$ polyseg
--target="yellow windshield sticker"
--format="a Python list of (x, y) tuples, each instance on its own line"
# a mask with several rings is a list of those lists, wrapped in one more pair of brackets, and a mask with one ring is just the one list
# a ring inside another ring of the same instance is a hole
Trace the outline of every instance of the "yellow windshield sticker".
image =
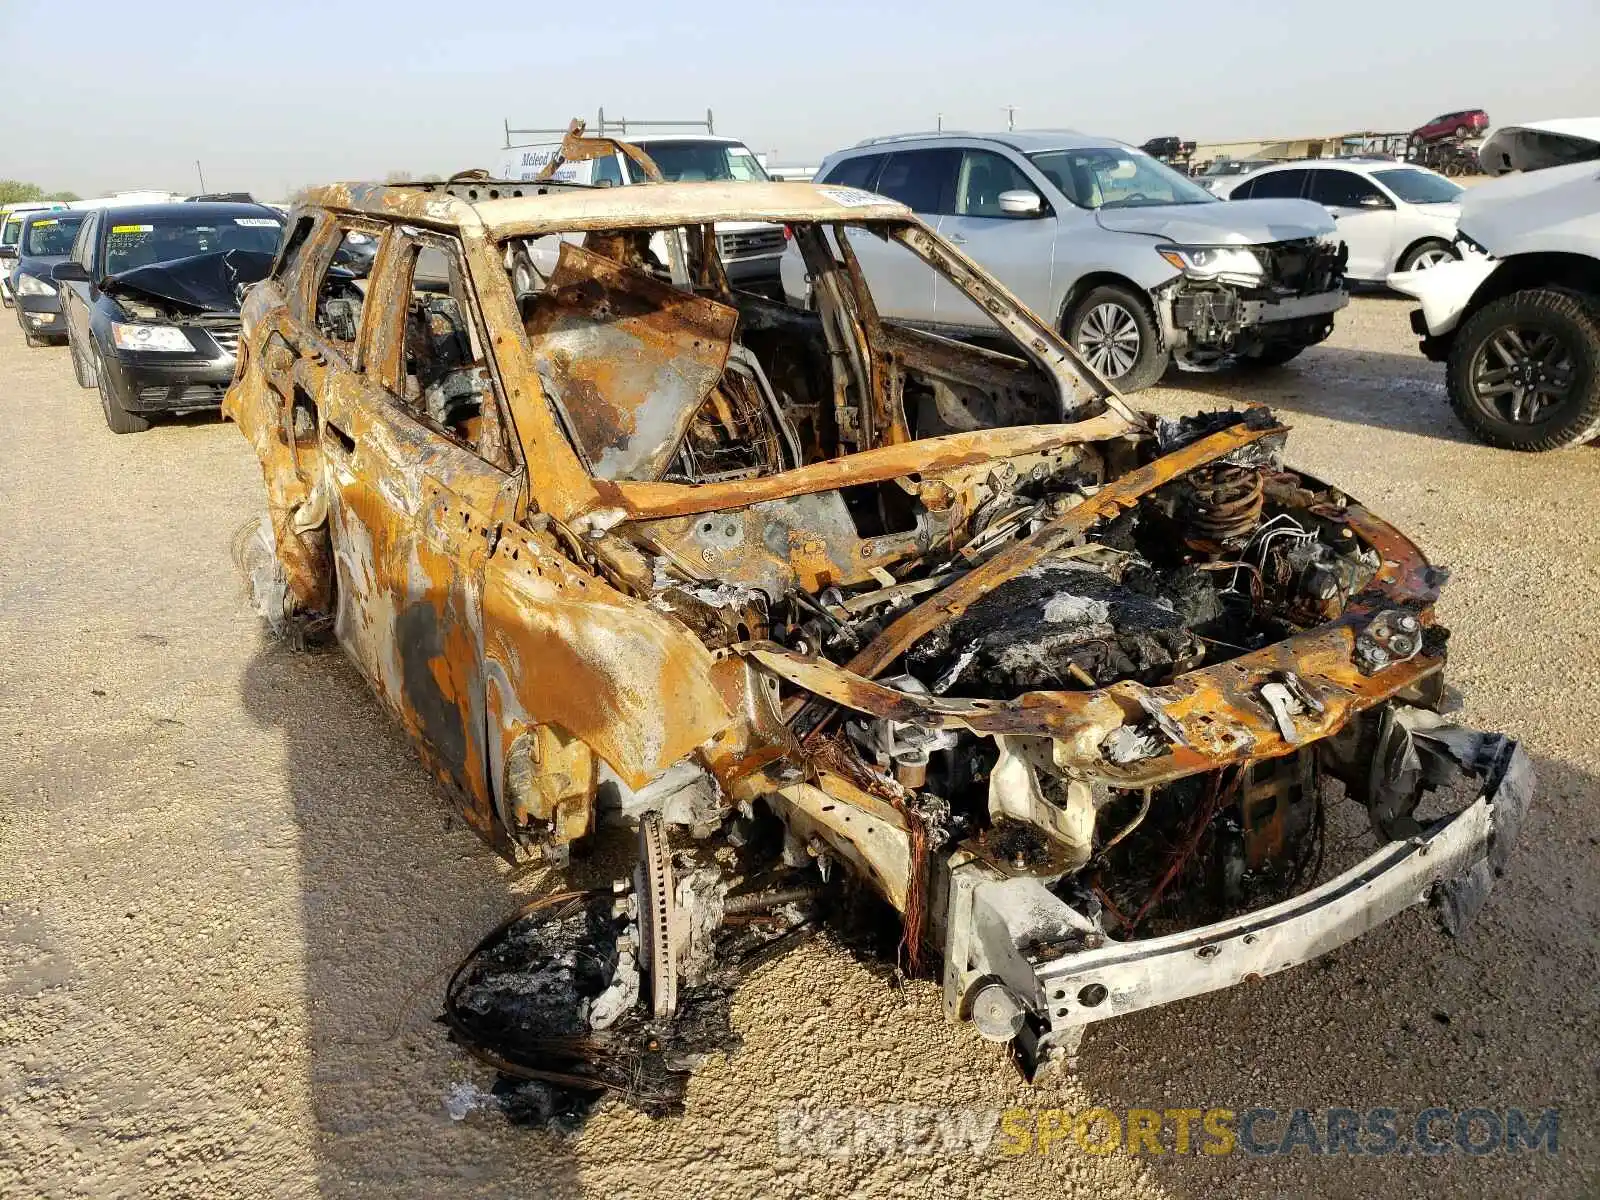
[(153, 231), (153, 225), (147, 224), (131, 224), (123, 225), (113, 226), (111, 232), (114, 234), (137, 233), (149, 232)]
[(55, 226), (59, 223), (57, 219), (47, 219), (43, 220), (37, 220), (33, 222), (35, 228), (51, 226)]

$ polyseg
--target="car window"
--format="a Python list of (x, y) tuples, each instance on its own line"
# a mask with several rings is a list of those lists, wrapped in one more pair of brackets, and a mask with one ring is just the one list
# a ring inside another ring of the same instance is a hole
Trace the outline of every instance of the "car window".
[(382, 232), (374, 227), (359, 228), (341, 227), (338, 241), (319, 281), (315, 309), (315, 323), (318, 331), (353, 363), (364, 303)]
[(953, 148), (901, 151), (887, 155), (874, 190), (904, 204), (914, 212), (933, 215), (953, 212), (954, 193), (962, 152)]
[(1038, 195), (1038, 188), (1017, 166), (1004, 156), (990, 151), (969, 149), (964, 152), (957, 182), (955, 212), (964, 216), (1015, 219), (1017, 215), (1004, 213), (997, 198), (1002, 192), (1022, 190)]
[(1285, 170), (1250, 176), (1231, 194), (1235, 197), (1246, 198), (1300, 198), (1308, 171), (1302, 170)]
[[(113, 218), (103, 248), (105, 275), (112, 276), (143, 267), (159, 265), (201, 255), (240, 251), (271, 257), (277, 250), (284, 222), (279, 217), (246, 210), (194, 216), (186, 212), (139, 211)], [(193, 205), (174, 204), (171, 209), (194, 209)]]
[(885, 155), (865, 155), (849, 158), (839, 163), (818, 182), (861, 188), (870, 191), (875, 190), (874, 185), (878, 171), (884, 161)]
[(1415, 204), (1446, 203), (1458, 201), (1465, 190), (1450, 180), (1433, 172), (1414, 168), (1403, 167), (1375, 171), (1372, 177), (1386, 186), (1404, 201)]
[(1214, 203), (1217, 198), (1197, 184), (1142, 151), (1113, 146), (1046, 151), (1028, 155), (1030, 160), (1073, 204), (1090, 209), (1160, 205)]
[(621, 186), (623, 182), (622, 171), (616, 155), (612, 154), (593, 160), (591, 183), (596, 185), (613, 186)]
[(74, 243), (77, 232), (84, 219), (82, 214), (64, 216), (53, 216), (38, 218), (27, 225), (21, 250), (23, 256), (59, 257), (67, 255)]
[(386, 306), (384, 312), (405, 323), (398, 340), (402, 352), (393, 378), (376, 380), (410, 415), (472, 450), (501, 469), (510, 469), (508, 443), (459, 241), (444, 235), (416, 232), (404, 245), (406, 260), (398, 277), (409, 294), (403, 313), (399, 305)]
[(1311, 177), (1308, 198), (1323, 205), (1337, 207), (1357, 207), (1370, 198), (1375, 197), (1387, 208), (1391, 204), (1370, 181), (1354, 172), (1330, 169), (1310, 172)]
[(666, 142), (644, 142), (638, 143), (657, 165), (666, 181), (766, 181), (767, 175), (748, 149), (735, 143), (693, 140), (675, 140)]
[(21, 218), (17, 216), (7, 216), (2, 227), (0, 227), (0, 245), (14, 246), (20, 237), (21, 227)]
[(97, 212), (91, 214), (81, 227), (74, 242), (71, 254), (72, 259), (84, 267), (86, 271), (90, 269), (94, 255), (93, 249), (101, 215)]

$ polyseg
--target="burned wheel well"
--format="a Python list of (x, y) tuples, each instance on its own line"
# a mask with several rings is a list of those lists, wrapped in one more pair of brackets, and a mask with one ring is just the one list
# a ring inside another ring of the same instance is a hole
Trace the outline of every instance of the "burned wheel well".
[(1472, 297), (1457, 325), (1458, 330), (1476, 312), (1491, 303), (1515, 292), (1536, 287), (1565, 289), (1578, 294), (1591, 306), (1600, 308), (1600, 262), (1585, 255), (1559, 252), (1542, 252), (1516, 256), (1505, 261), (1483, 284)]

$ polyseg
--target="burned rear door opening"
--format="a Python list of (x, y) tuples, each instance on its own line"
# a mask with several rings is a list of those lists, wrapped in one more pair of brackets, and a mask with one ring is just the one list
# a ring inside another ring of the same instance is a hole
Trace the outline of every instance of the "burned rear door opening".
[[(509, 185), (473, 178), (438, 185), (328, 187), (291, 217), (301, 241), (245, 304), (245, 360), (226, 407), (260, 454), (268, 491), (257, 599), (276, 626), (331, 628), (474, 828), (508, 858), (557, 862), (609, 823), (635, 829), (639, 865), (616, 892), (556, 894), (462, 967), (446, 1012), (464, 1046), (539, 1092), (526, 1106), (547, 1119), (608, 1091), (671, 1112), (697, 1049), (729, 1045), (725, 997), (740, 975), (822, 924), (885, 914), (893, 935), (874, 944), (905, 971), (942, 978), (947, 1014), (1001, 1044), (1027, 1075), (1072, 1062), (1088, 1025), (1304, 963), (1418, 903), (1456, 934), (1474, 917), (1511, 854), (1535, 781), (1516, 742), (1455, 724), (1435, 603), (1446, 578), (1409, 539), (1340, 490), (1285, 465), (1286, 429), (1264, 408), (1161, 420), (1133, 411), (1044, 323), (900, 205), (854, 189), (796, 184)], [(864, 252), (905, 254), (993, 318), (993, 336), (960, 342), (883, 320), (859, 264)], [(803, 312), (729, 287), (714, 222), (738, 219), (780, 225), (804, 255), (814, 304)], [(1342, 871), (1321, 872), (1326, 804), (1363, 810), (1372, 849)], [(378, 243), (357, 269), (337, 253), (352, 228)]]

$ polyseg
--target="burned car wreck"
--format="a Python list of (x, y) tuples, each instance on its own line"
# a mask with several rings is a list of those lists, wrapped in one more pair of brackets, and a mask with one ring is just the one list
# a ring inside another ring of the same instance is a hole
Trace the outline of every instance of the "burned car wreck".
[[(1432, 904), (1451, 931), (1471, 920), (1509, 856), (1534, 785), (1527, 757), (1509, 738), (1467, 730), (1444, 717), (1445, 635), (1432, 610), (1445, 576), (1402, 534), (1337, 489), (1283, 465), (1284, 428), (1264, 409), (1159, 421), (1131, 410), (1043, 323), (900, 205), (849, 188), (795, 184), (662, 184), (610, 190), (459, 178), (443, 185), (326, 187), (297, 211), (276, 271), (245, 303), (243, 364), (225, 406), (262, 458), (268, 501), (258, 599), (274, 625), (330, 626), (473, 827), (507, 856), (561, 858), (609, 815), (638, 826), (639, 867), (617, 895), (561, 894), (539, 903), (567, 932), (532, 992), (568, 1002), (533, 1056), (502, 1044), (486, 1057), (518, 1075), (581, 1088), (628, 1090), (593, 1057), (615, 1030), (647, 1028), (657, 1044), (731, 961), (772, 950), (819, 900), (856, 893), (892, 911), (906, 968), (942, 972), (948, 1015), (1007, 1045), (1028, 1075), (1071, 1059), (1088, 1024), (1303, 963), (1418, 902)], [(1010, 352), (904, 328), (880, 318), (850, 243), (858, 235), (899, 243), (995, 318)], [(730, 289), (718, 261), (713, 223), (734, 218), (781, 224), (804, 254), (817, 302), (808, 313)], [(1376, 849), (1333, 879), (1314, 879), (1324, 779), (1368, 813)], [(470, 1038), (495, 989), (481, 961), (452, 985), (453, 1024)], [(359, 288), (331, 264), (352, 231), (378, 246)], [(1418, 819), (1423, 792), (1464, 779), (1473, 792), (1448, 816)], [(572, 957), (585, 928), (604, 951)]]

